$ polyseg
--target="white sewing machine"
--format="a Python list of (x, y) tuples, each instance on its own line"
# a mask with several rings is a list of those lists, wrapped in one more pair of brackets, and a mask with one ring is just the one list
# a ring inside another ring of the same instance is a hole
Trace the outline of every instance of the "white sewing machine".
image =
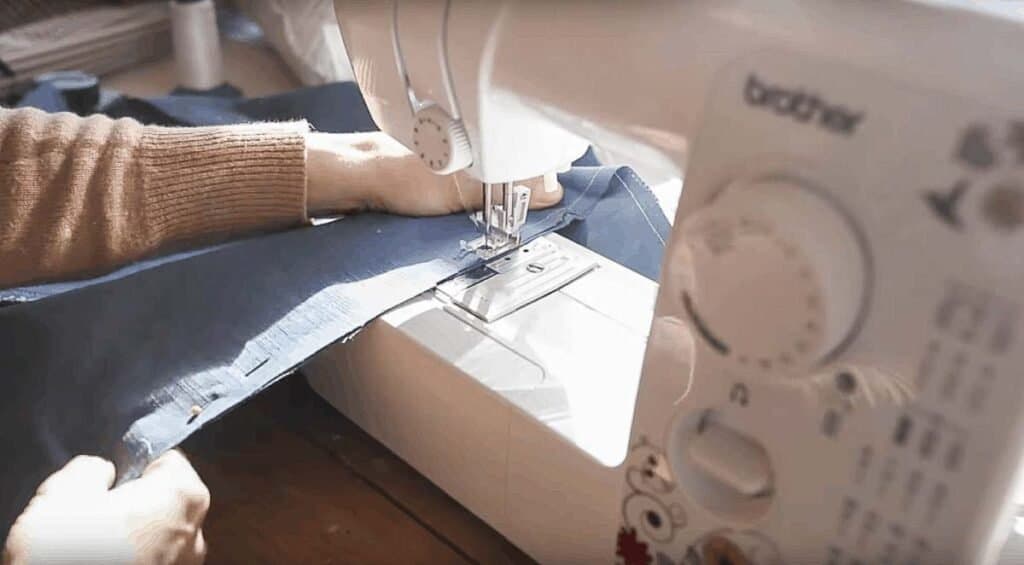
[[(488, 236), (475, 247), (485, 257), (516, 248), (486, 273), (459, 278), (398, 307), (346, 344), (323, 353), (307, 370), (314, 387), (343, 412), (534, 557), (545, 563), (718, 564), (992, 563), (1010, 524), (1011, 496), (1022, 454), (1024, 342), (1020, 304), (1024, 283), (1024, 58), (1024, 25), (1008, 16), (947, 3), (793, 0), (582, 2), (338, 2), (335, 8), (357, 79), (378, 124), (442, 173), (463, 168), (503, 194), (489, 202)], [(659, 286), (555, 235), (517, 248), (523, 196), (513, 182), (553, 171), (584, 150), (587, 139), (646, 166), (685, 170), (686, 180)]]

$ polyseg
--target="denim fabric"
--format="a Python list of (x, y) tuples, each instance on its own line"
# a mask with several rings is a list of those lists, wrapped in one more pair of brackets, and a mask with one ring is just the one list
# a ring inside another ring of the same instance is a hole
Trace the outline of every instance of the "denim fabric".
[[(0, 298), (23, 302), (0, 310), (0, 376), (7, 392), (0, 407), (0, 454), (7, 458), (0, 467), (0, 532), (6, 531), (43, 479), (77, 453), (96, 454), (115, 460), (120, 482), (137, 476), (147, 463), (207, 423), (284, 376), (321, 349), (348, 336), (386, 310), (477, 264), (475, 256), (460, 252), (459, 242), (479, 235), (466, 215), (419, 219), (365, 213), (317, 227), (274, 234), (143, 262), (101, 278), (1, 291)], [(668, 224), (647, 187), (626, 167), (577, 166), (559, 178), (567, 192), (562, 204), (550, 210), (532, 212), (524, 233), (528, 239), (572, 224), (568, 236), (650, 276), (655, 276)], [(331, 131), (353, 130), (372, 125), (353, 85), (332, 85), (273, 100), (241, 101), (221, 98), (246, 111), (245, 119), (305, 117)], [(194, 117), (190, 106), (175, 103), (163, 109)], [(353, 111), (322, 116), (331, 101)], [(207, 106), (206, 118), (224, 110)], [(596, 213), (597, 221), (577, 222)], [(588, 155), (578, 163), (594, 163)]]
[[(347, 82), (301, 89), (284, 94), (245, 100), (235, 88), (226, 85), (204, 93), (182, 91), (163, 97), (139, 99), (104, 90), (100, 111), (114, 117), (131, 117), (144, 123), (174, 126), (230, 124), (255, 120), (279, 121), (306, 118), (317, 131), (338, 132), (374, 131), (376, 127), (355, 84)], [(591, 221), (566, 227), (561, 234), (653, 280), (658, 278), (663, 247), (671, 227), (647, 186), (641, 182), (616, 184), (621, 189), (609, 191), (591, 213)], [(182, 259), (213, 248), (207, 248), (159, 257), (142, 261), (105, 276), (81, 281), (69, 281), (11, 289), (0, 289), (0, 304), (30, 301), (83, 286), (108, 281), (161, 264)], [(49, 111), (66, 111), (67, 107), (59, 93), (45, 82), (24, 96), (18, 107), (35, 107)], [(579, 166), (601, 166), (591, 150), (573, 164)]]
[[(34, 301), (0, 309), (0, 373), (7, 390), (0, 413), (0, 451), (6, 458), (0, 483), (0, 532), (9, 526), (42, 479), (77, 453), (97, 454), (115, 460), (121, 481), (136, 476), (152, 458), (171, 448), (200, 427), (288, 373), (319, 350), (351, 334), (379, 314), (477, 263), (475, 256), (459, 252), (459, 242), (478, 235), (472, 223), (463, 215), (416, 219), (366, 213), (322, 226), (260, 237)], [(561, 177), (567, 191), (564, 205), (532, 215), (525, 232), (531, 238), (585, 217), (609, 190), (622, 190), (629, 170), (606, 168), (577, 168)]]

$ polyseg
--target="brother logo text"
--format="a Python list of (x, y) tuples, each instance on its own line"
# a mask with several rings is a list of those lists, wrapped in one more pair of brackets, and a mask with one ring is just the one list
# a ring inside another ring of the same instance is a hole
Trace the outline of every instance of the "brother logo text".
[(751, 73), (747, 79), (744, 90), (744, 99), (750, 106), (769, 108), (779, 115), (787, 115), (799, 122), (805, 123), (816, 122), (821, 127), (836, 134), (852, 135), (863, 117), (863, 113), (852, 111), (841, 105), (828, 103), (817, 95), (798, 89), (791, 89), (767, 84)]

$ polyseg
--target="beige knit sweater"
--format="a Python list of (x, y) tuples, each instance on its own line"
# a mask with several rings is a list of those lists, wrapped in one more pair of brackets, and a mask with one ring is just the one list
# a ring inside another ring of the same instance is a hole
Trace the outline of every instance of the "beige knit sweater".
[(308, 128), (304, 122), (193, 128), (147, 127), (129, 119), (113, 120), (99, 115), (83, 119), (71, 114), (47, 114), (34, 109), (0, 110), (0, 288), (49, 279), (96, 273), (169, 247), (203, 242), (235, 234), (293, 226), (305, 221), (305, 133)]

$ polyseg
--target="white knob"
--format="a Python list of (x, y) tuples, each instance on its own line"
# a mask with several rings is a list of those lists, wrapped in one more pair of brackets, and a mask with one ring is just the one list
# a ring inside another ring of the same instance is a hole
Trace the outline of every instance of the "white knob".
[(415, 114), (413, 126), (413, 149), (430, 169), (438, 174), (449, 174), (465, 168), (472, 164), (472, 153), (468, 137), (461, 121), (451, 117), (445, 110), (435, 104), (430, 104), (419, 109)]
[(685, 236), (692, 254), (694, 277), (685, 284), (684, 303), (696, 334), (733, 369), (748, 376), (801, 376), (841, 345), (854, 330), (865, 300), (867, 268), (864, 251), (850, 220), (822, 194), (789, 180), (765, 180), (734, 183), (722, 191), (709, 206), (696, 212), (684, 222)]
[(735, 495), (745, 497), (763, 496), (772, 489), (772, 469), (766, 450), (753, 439), (712, 421), (707, 423), (688, 446), (688, 455), (695, 467), (724, 486), (733, 490)]

